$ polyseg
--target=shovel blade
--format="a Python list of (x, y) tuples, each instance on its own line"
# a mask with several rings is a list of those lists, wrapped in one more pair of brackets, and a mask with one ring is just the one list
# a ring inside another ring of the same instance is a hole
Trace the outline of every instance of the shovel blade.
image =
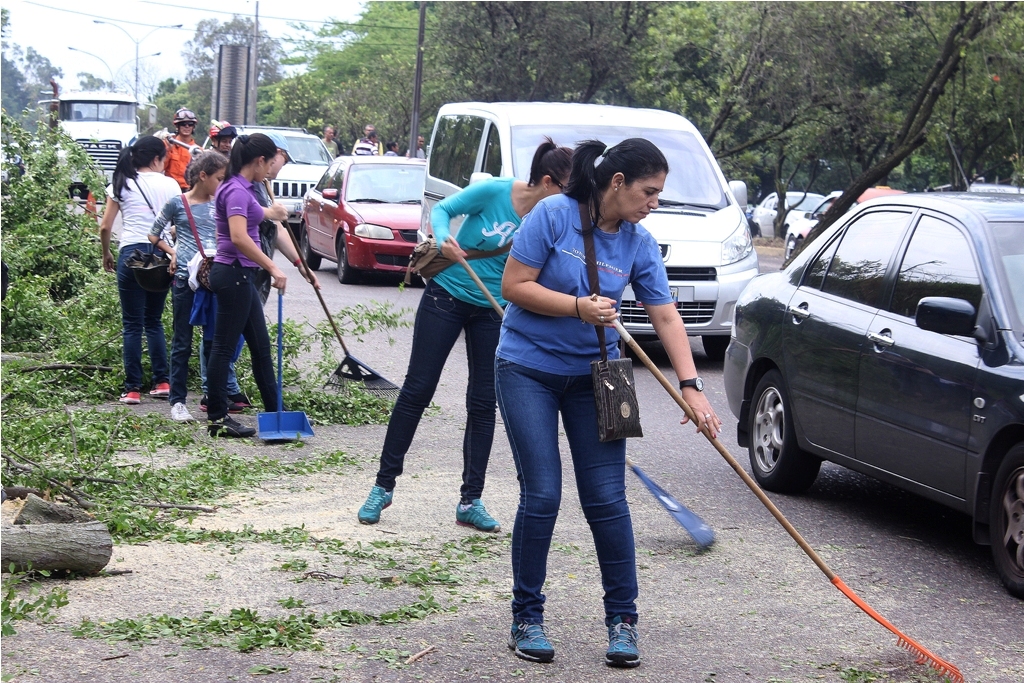
[(297, 440), (314, 436), (313, 430), (305, 413), (297, 411), (283, 411), (270, 413), (261, 413), (257, 415), (258, 425), (258, 435), (260, 439), (267, 441), (286, 441)]

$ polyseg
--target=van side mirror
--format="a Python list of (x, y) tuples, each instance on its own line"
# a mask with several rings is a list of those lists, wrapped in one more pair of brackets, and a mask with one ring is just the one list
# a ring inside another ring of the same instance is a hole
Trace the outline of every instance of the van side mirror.
[(966, 300), (946, 297), (924, 297), (919, 302), (916, 310), (915, 321), (919, 328), (941, 334), (946, 334), (960, 336), (972, 336), (976, 327), (977, 312), (974, 306)]
[(469, 182), (470, 185), (483, 180), (487, 180), (493, 178), (492, 174), (485, 172), (475, 172), (471, 174)]
[(153, 104), (149, 104), (151, 105), (147, 105), (147, 112), (149, 127), (152, 127), (156, 125), (158, 119), (157, 116), (158, 113), (157, 106)]
[(742, 207), (747, 205), (748, 201), (747, 187), (744, 181), (732, 180), (729, 184), (730, 189), (738, 205)]

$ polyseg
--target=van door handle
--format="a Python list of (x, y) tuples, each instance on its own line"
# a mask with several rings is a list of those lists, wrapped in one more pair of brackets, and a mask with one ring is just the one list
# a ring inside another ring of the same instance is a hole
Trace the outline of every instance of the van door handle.
[(878, 334), (869, 331), (866, 336), (871, 341), (878, 347), (892, 347), (895, 343), (891, 336), (891, 332), (887, 329)]
[(805, 302), (796, 307), (789, 307), (788, 311), (794, 318), (793, 322), (798, 324), (810, 316), (808, 308), (808, 304)]

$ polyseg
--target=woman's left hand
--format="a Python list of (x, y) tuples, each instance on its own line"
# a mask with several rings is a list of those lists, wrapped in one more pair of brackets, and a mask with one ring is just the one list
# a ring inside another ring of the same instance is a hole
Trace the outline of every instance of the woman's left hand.
[[(722, 424), (704, 393), (692, 387), (687, 387), (682, 390), (683, 398), (697, 416), (697, 432), (705, 431), (712, 438), (716, 438), (721, 431)], [(691, 420), (685, 415), (680, 424), (686, 424)]]
[(169, 255), (170, 259), (170, 264), (168, 269), (170, 274), (173, 276), (175, 274), (177, 266), (176, 254), (177, 253), (173, 252)]

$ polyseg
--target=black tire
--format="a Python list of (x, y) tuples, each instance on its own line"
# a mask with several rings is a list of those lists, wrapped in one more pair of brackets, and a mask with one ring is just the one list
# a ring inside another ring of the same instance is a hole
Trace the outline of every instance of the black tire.
[(748, 448), (750, 463), (754, 477), (764, 489), (782, 493), (803, 493), (814, 483), (820, 469), (821, 460), (799, 448), (793, 424), (792, 412), (789, 408), (788, 392), (781, 374), (776, 370), (771, 370), (762, 377), (753, 394), (749, 419), (750, 444)]
[[(264, 221), (260, 226), (260, 235), (261, 251), (270, 258), (273, 259), (276, 248), (276, 224), (269, 221)], [(263, 304), (265, 304), (270, 294), (272, 278), (268, 272), (262, 268), (257, 271), (255, 281), (255, 285)]]
[(316, 271), (319, 269), (322, 263), (322, 257), (312, 251), (309, 244), (308, 231), (304, 223), (300, 225), (299, 233), (300, 251), (306, 263), (311, 270)]
[(998, 574), (1009, 593), (1024, 600), (1024, 443), (1019, 443), (1009, 450), (999, 468), (995, 478), (990, 507), (990, 531), (992, 555)]
[(701, 339), (705, 354), (711, 361), (719, 362), (724, 360), (727, 348), (730, 342), (730, 336), (702, 336)]
[(345, 240), (344, 233), (339, 231), (336, 244), (337, 264), (337, 276), (340, 283), (345, 284), (356, 284), (359, 280), (359, 272), (348, 264), (347, 251), (345, 247)]

